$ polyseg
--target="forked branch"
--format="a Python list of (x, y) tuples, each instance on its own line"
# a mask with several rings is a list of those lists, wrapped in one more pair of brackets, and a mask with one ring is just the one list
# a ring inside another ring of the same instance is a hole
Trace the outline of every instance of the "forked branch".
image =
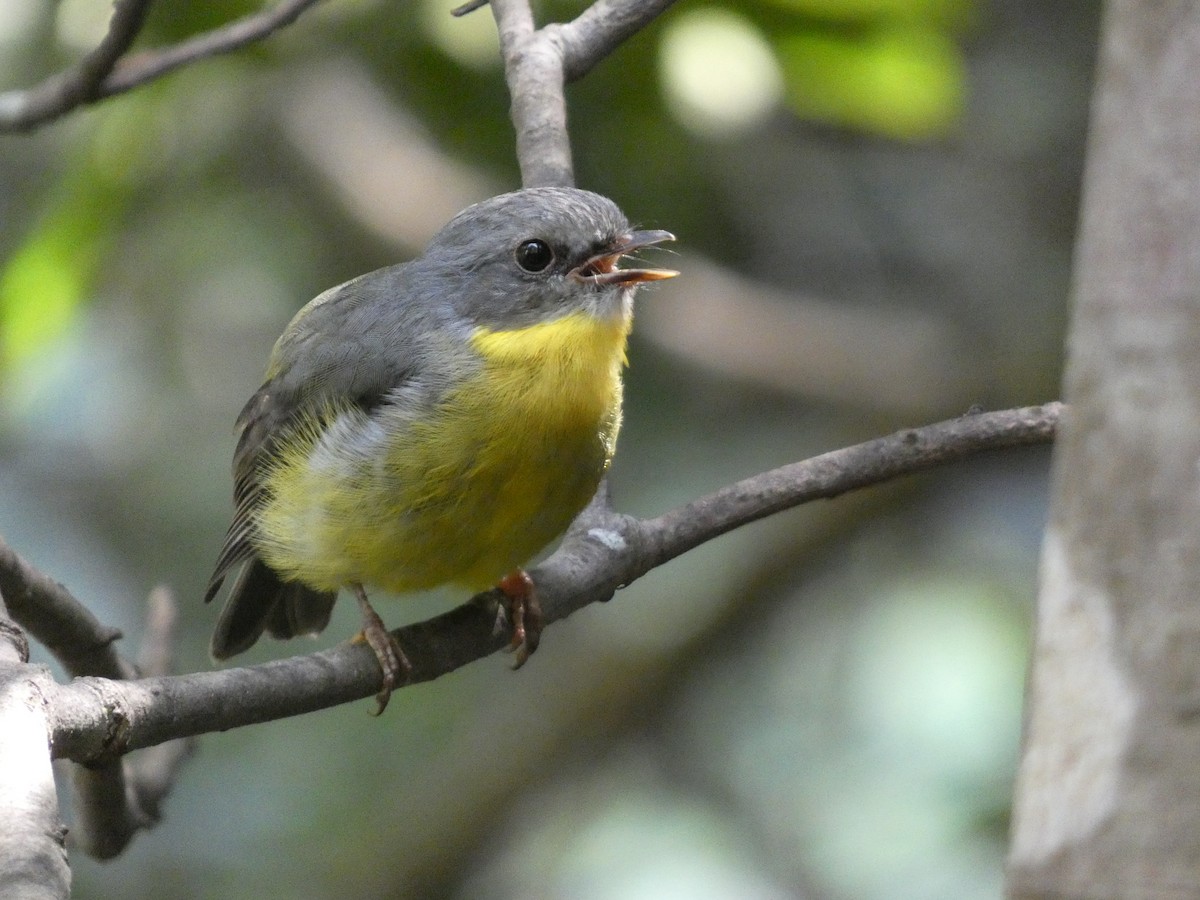
[(512, 101), (511, 116), (516, 132), (516, 148), (524, 187), (574, 185), (564, 89), (566, 83), (582, 77), (626, 39), (641, 30), (674, 0), (598, 0), (572, 22), (536, 28), (528, 0), (490, 0), (497, 24), (506, 77)]

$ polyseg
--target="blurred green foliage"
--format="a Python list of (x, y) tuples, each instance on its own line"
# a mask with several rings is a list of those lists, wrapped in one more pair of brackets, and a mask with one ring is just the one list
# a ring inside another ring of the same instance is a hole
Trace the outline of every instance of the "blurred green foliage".
[(781, 35), (777, 41), (787, 79), (788, 104), (798, 115), (853, 126), (894, 138), (914, 140), (945, 134), (959, 122), (965, 102), (965, 70), (954, 38), (938, 29), (898, 24), (877, 27), (852, 37), (834, 33), (797, 33)]
[(32, 221), (30, 230), (0, 268), (0, 372), (6, 375), (29, 364), (68, 331), (90, 297), (105, 254), (110, 250), (129, 192), (100, 171), (87, 151), (92, 148), (85, 145), (66, 166), (60, 181), (43, 200), (45, 206)]

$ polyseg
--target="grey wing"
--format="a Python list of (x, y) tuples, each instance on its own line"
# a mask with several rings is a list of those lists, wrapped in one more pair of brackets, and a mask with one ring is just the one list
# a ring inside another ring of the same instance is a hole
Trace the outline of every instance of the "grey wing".
[(251, 647), (265, 630), (279, 638), (320, 632), (328, 622), (337, 593), (318, 591), (299, 583), (286, 581), (257, 557), (254, 540), (254, 512), (262, 497), (263, 489), (259, 475), (259, 459), (270, 453), (273, 440), (270, 423), (286, 413), (284, 404), (274, 403), (272, 387), (269, 382), (251, 398), (238, 421), (242, 428), (234, 463), (236, 511), (205, 594), (206, 603), (216, 595), (229, 572), (240, 565), (242, 569), (231, 588), (212, 635), (210, 650), (214, 659), (226, 659)]
[(250, 399), (237, 419), (240, 432), (233, 463), (235, 511), (204, 595), (205, 603), (210, 602), (217, 593), (230, 570), (255, 555), (254, 536), (254, 520), (256, 511), (264, 498), (261, 471), (262, 463), (271, 456), (278, 430), (298, 411), (288, 411), (286, 402), (277, 401), (272, 382), (267, 382)]
[(401, 387), (414, 394), (437, 394), (454, 364), (443, 341), (452, 326), (445, 307), (424, 301), (417, 289), (420, 273), (407, 263), (367, 274), (322, 294), (298, 312), (275, 346), (268, 369), (268, 380), (249, 400), (236, 420), (239, 436), (233, 462), (235, 512), (204, 595), (207, 602), (215, 596), (231, 569), (255, 555), (254, 517), (265, 498), (262, 477), (264, 465), (274, 457), (278, 441), (301, 417), (332, 406), (354, 405), (371, 412)]

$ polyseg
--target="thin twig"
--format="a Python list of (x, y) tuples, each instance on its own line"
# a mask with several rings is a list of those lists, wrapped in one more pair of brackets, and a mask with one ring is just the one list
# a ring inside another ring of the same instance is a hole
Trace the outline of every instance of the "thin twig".
[(489, 0), (470, 0), (451, 10), (450, 14), (455, 17), (462, 17), (467, 15), (480, 9), (488, 4)]
[(580, 79), (624, 41), (644, 28), (674, 2), (674, 0), (597, 0), (573, 21), (556, 27), (558, 40), (562, 48), (563, 72), (567, 83)]
[[(757, 475), (653, 519), (641, 520), (609, 511), (599, 500), (581, 515), (557, 552), (531, 573), (538, 587), (547, 624), (591, 603), (610, 599), (616, 590), (697, 545), (746, 523), (815, 499), (826, 498), (985, 452), (1052, 441), (1064, 410), (1061, 403), (968, 416), (929, 426), (911, 429)], [(375, 694), (380, 674), (372, 652), (363, 645), (346, 643), (325, 651), (250, 667), (121, 683), (100, 679), (80, 679), (67, 686), (47, 685), (52, 694), (54, 755), (94, 764), (132, 750), (183, 736), (238, 727), (320, 709)], [(492, 653), (506, 643), (506, 636), (493, 634), (495, 596), (490, 591), (441, 616), (394, 632), (413, 665), (411, 683), (430, 680)]]
[(73, 67), (50, 77), (34, 87), (21, 91), (10, 91), (0, 94), (0, 130), (26, 130), (55, 118), (80, 105), (95, 101), (100, 95), (103, 82), (134, 41), (141, 30), (152, 0), (115, 0), (113, 13), (108, 30), (98, 45)]
[(569, 24), (551, 24), (537, 30), (528, 0), (490, 0), (497, 24), (506, 78), (512, 100), (511, 116), (516, 132), (516, 147), (524, 187), (575, 184), (568, 131), (564, 84), (580, 78), (625, 40), (669, 6), (672, 0), (599, 0)]
[(165, 49), (145, 52), (122, 60), (102, 86), (103, 97), (125, 91), (155, 79), (175, 69), (194, 62), (233, 51), (263, 39), (291, 24), (303, 13), (322, 0), (283, 0), (277, 6), (263, 10)]
[(277, 5), (164, 49), (150, 50), (131, 56), (123, 56), (140, 29), (151, 0), (118, 0), (110, 29), (100, 44), (74, 68), (52, 76), (31, 88), (0, 93), (0, 132), (29, 130), (61, 116), (75, 108), (124, 92), (158, 78), (182, 66), (217, 55), (230, 52), (264, 38), (295, 21), (302, 13), (321, 0), (285, 0)]

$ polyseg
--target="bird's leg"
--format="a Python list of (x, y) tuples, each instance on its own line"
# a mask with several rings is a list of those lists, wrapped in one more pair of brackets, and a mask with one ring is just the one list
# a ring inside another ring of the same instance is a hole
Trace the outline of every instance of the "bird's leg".
[(533, 581), (523, 569), (516, 569), (500, 580), (498, 587), (506, 599), (505, 603), (511, 623), (511, 633), (510, 650), (517, 652), (514, 668), (520, 668), (538, 647), (543, 624), (542, 613)]
[(375, 716), (382, 714), (388, 703), (393, 689), (399, 684), (406, 682), (411, 672), (412, 667), (403, 650), (384, 624), (381, 618), (371, 605), (362, 584), (355, 583), (351, 586), (361, 611), (363, 626), (361, 637), (374, 652), (382, 671), (382, 687), (376, 698), (378, 705)]

